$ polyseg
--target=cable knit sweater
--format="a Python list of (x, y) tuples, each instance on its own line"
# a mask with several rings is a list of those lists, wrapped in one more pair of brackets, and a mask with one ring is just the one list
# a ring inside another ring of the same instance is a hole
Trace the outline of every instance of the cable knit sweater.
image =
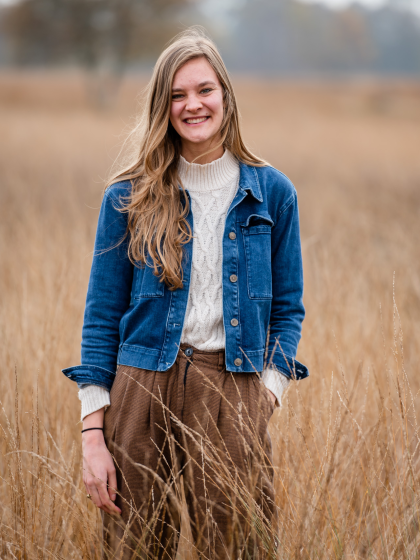
[[(225, 348), (225, 334), (223, 322), (222, 279), (222, 241), (227, 211), (236, 193), (239, 180), (239, 163), (229, 150), (225, 150), (222, 157), (208, 164), (190, 164), (181, 155), (179, 165), (179, 173), (185, 188), (189, 191), (194, 219), (194, 236), (191, 281), (189, 295), (181, 341), (202, 350), (216, 350)], [(82, 419), (87, 415), (111, 403), (109, 393), (106, 389), (88, 384), (79, 390), (79, 397), (82, 403)], [(282, 393), (290, 381), (287, 377), (273, 369), (267, 368), (262, 373), (262, 382), (277, 396), (276, 405), (280, 406)]]

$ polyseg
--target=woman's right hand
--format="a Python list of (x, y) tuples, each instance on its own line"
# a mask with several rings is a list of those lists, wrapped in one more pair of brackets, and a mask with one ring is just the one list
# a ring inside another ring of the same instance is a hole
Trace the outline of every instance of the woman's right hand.
[[(113, 502), (116, 497), (117, 482), (114, 462), (105, 442), (102, 430), (90, 430), (82, 434), (83, 460), (83, 480), (87, 491), (95, 505), (107, 513), (120, 515), (121, 511)], [(83, 428), (98, 427), (103, 427), (104, 409), (103, 408), (86, 416), (83, 420)]]

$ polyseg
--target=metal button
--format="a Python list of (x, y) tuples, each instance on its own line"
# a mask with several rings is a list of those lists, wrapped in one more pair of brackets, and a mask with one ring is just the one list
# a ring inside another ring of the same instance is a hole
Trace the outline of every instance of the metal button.
[(233, 273), (230, 277), (230, 281), (234, 283), (235, 282), (237, 281), (237, 276), (234, 274)]
[(184, 353), (185, 353), (186, 356), (189, 357), (193, 354), (193, 349), (189, 347), (190, 348), (186, 348)]
[(232, 231), (229, 234), (229, 238), (232, 240), (236, 239), (236, 233)]
[(234, 363), (236, 366), (240, 366), (242, 363), (242, 359), (238, 358), (237, 357), (234, 361)]
[(238, 320), (236, 318), (232, 318), (234, 319), (231, 319), (231, 325), (235, 327), (238, 325)]

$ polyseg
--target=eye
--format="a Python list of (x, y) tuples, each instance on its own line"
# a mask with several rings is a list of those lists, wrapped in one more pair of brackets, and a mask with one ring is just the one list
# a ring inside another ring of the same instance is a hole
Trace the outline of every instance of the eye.
[(200, 93), (207, 92), (211, 92), (212, 90), (212, 88), (205, 88), (201, 90)]
[(173, 94), (172, 97), (173, 100), (182, 97), (182, 94)]

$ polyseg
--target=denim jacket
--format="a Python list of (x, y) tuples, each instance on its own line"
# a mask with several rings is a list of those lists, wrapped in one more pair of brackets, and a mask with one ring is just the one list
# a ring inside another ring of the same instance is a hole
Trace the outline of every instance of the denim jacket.
[[(295, 359), (305, 312), (302, 300), (303, 280), (297, 197), (295, 188), (286, 176), (271, 166), (255, 167), (241, 163), (238, 190), (227, 212), (223, 241), (222, 279), (226, 367), (231, 372), (261, 372), (264, 368), (265, 353), (268, 348), (267, 359), (289, 378), (302, 379), (309, 375), (307, 368)], [(175, 361), (179, 349), (188, 299), (191, 271), (193, 239), (183, 246), (183, 287), (172, 291), (154, 275), (150, 263), (133, 265), (128, 256), (128, 238), (120, 243), (126, 232), (128, 214), (120, 212), (122, 198), (130, 194), (131, 182), (123, 181), (112, 185), (105, 192), (100, 211), (85, 308), (81, 350), (81, 364), (63, 369), (63, 373), (81, 387), (89, 383), (111, 390), (118, 363), (154, 371), (167, 371)], [(193, 217), (191, 207), (187, 219), (193, 232)], [(181, 202), (186, 205), (181, 189)]]

